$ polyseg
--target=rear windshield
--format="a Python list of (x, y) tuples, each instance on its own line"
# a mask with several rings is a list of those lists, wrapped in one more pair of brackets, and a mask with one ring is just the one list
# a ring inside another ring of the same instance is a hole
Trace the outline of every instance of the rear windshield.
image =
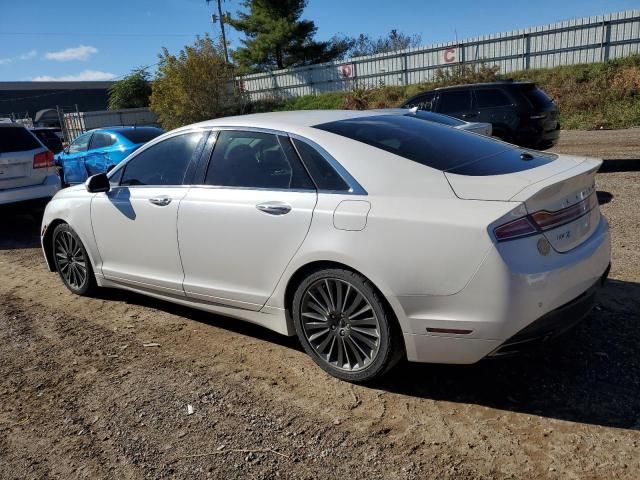
[(450, 126), (460, 126), (466, 123), (456, 118), (445, 115), (433, 113), (431, 112), (418, 110), (414, 113), (407, 113), (406, 116), (434, 122)]
[(30, 132), (25, 127), (15, 127), (0, 127), (0, 153), (33, 150), (33, 149), (42, 148), (42, 146)]
[(553, 161), (557, 156), (526, 151), (525, 160), (520, 157), (525, 151), (513, 145), (486, 137), (450, 128), (436, 123), (423, 121), (406, 115), (388, 115), (353, 118), (317, 125), (316, 128), (361, 142), (438, 170), (464, 175), (484, 176), (511, 173), (530, 169)]
[(551, 99), (547, 96), (545, 92), (540, 89), (535, 85), (531, 84), (526, 84), (521, 86), (521, 91), (532, 105), (534, 109), (547, 109), (552, 103)]
[(58, 136), (52, 131), (48, 130), (32, 130), (32, 134), (33, 133), (39, 138), (45, 140), (53, 141), (60, 140)]
[(163, 133), (163, 130), (156, 128), (135, 128), (137, 129), (121, 130), (117, 132), (135, 144), (141, 143), (145, 143), (157, 137)]

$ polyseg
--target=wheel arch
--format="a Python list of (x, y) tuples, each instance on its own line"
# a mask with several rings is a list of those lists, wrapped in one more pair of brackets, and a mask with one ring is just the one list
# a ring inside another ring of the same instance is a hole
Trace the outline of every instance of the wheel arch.
[[(284, 305), (286, 314), (287, 326), (290, 330), (288, 331), (294, 331), (292, 315), (293, 299), (297, 288), (307, 276), (317, 271), (327, 269), (344, 269), (358, 274), (365, 278), (372, 286), (383, 303), (383, 307), (396, 328), (397, 333), (401, 336), (403, 329), (398, 314), (382, 291), (371, 278), (357, 269), (342, 262), (326, 260), (315, 260), (301, 266), (289, 277), (284, 294)], [(400, 342), (404, 346), (404, 342)]]
[(54, 272), (55, 270), (55, 263), (53, 257), (53, 250), (52, 246), (53, 238), (53, 233), (55, 229), (58, 225), (68, 223), (64, 219), (57, 218), (52, 221), (48, 225), (44, 234), (42, 241), (43, 250), (49, 271)]

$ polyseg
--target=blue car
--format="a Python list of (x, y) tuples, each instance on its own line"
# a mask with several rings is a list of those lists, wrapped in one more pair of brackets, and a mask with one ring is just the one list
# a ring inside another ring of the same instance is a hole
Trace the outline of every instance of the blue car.
[(127, 157), (131, 153), (147, 142), (164, 133), (163, 129), (152, 127), (113, 127), (93, 130), (79, 136), (65, 149), (55, 157), (56, 164), (62, 168), (62, 179), (65, 184), (75, 184), (84, 182), (88, 177), (98, 173), (104, 173)]

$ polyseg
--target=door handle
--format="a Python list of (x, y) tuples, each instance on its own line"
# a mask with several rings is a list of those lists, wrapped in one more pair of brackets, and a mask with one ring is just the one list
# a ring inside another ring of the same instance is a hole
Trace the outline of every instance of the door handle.
[(172, 200), (171, 197), (165, 196), (161, 196), (159, 197), (154, 197), (149, 199), (149, 202), (155, 205), (160, 206), (166, 206), (170, 204)]
[(286, 214), (290, 212), (292, 208), (291, 206), (285, 203), (279, 202), (268, 202), (266, 203), (259, 204), (255, 206), (258, 210), (268, 214), (275, 215), (282, 215)]

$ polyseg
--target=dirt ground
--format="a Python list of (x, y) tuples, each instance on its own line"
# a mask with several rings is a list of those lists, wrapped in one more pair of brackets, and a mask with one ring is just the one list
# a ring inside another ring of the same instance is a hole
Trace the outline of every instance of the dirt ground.
[(561, 131), (559, 143), (551, 150), (560, 153), (564, 153), (578, 155), (585, 155), (608, 159), (640, 159), (640, 128), (633, 128), (629, 129), (587, 131), (577, 130), (565, 130)]
[(152, 478), (379, 478), (384, 479), (639, 478), (640, 465), (640, 172), (599, 173), (597, 182), (613, 232), (613, 270), (598, 307), (571, 334), (537, 352), (515, 359), (486, 361), (470, 366), (402, 365), (377, 385), (355, 386), (326, 376), (301, 350), (296, 341), (247, 324), (123, 292), (105, 290), (96, 298), (79, 298), (66, 291), (55, 274), (47, 272), (38, 245), (38, 219), (4, 214), (0, 234), (0, 479), (88, 478), (125, 479)]

